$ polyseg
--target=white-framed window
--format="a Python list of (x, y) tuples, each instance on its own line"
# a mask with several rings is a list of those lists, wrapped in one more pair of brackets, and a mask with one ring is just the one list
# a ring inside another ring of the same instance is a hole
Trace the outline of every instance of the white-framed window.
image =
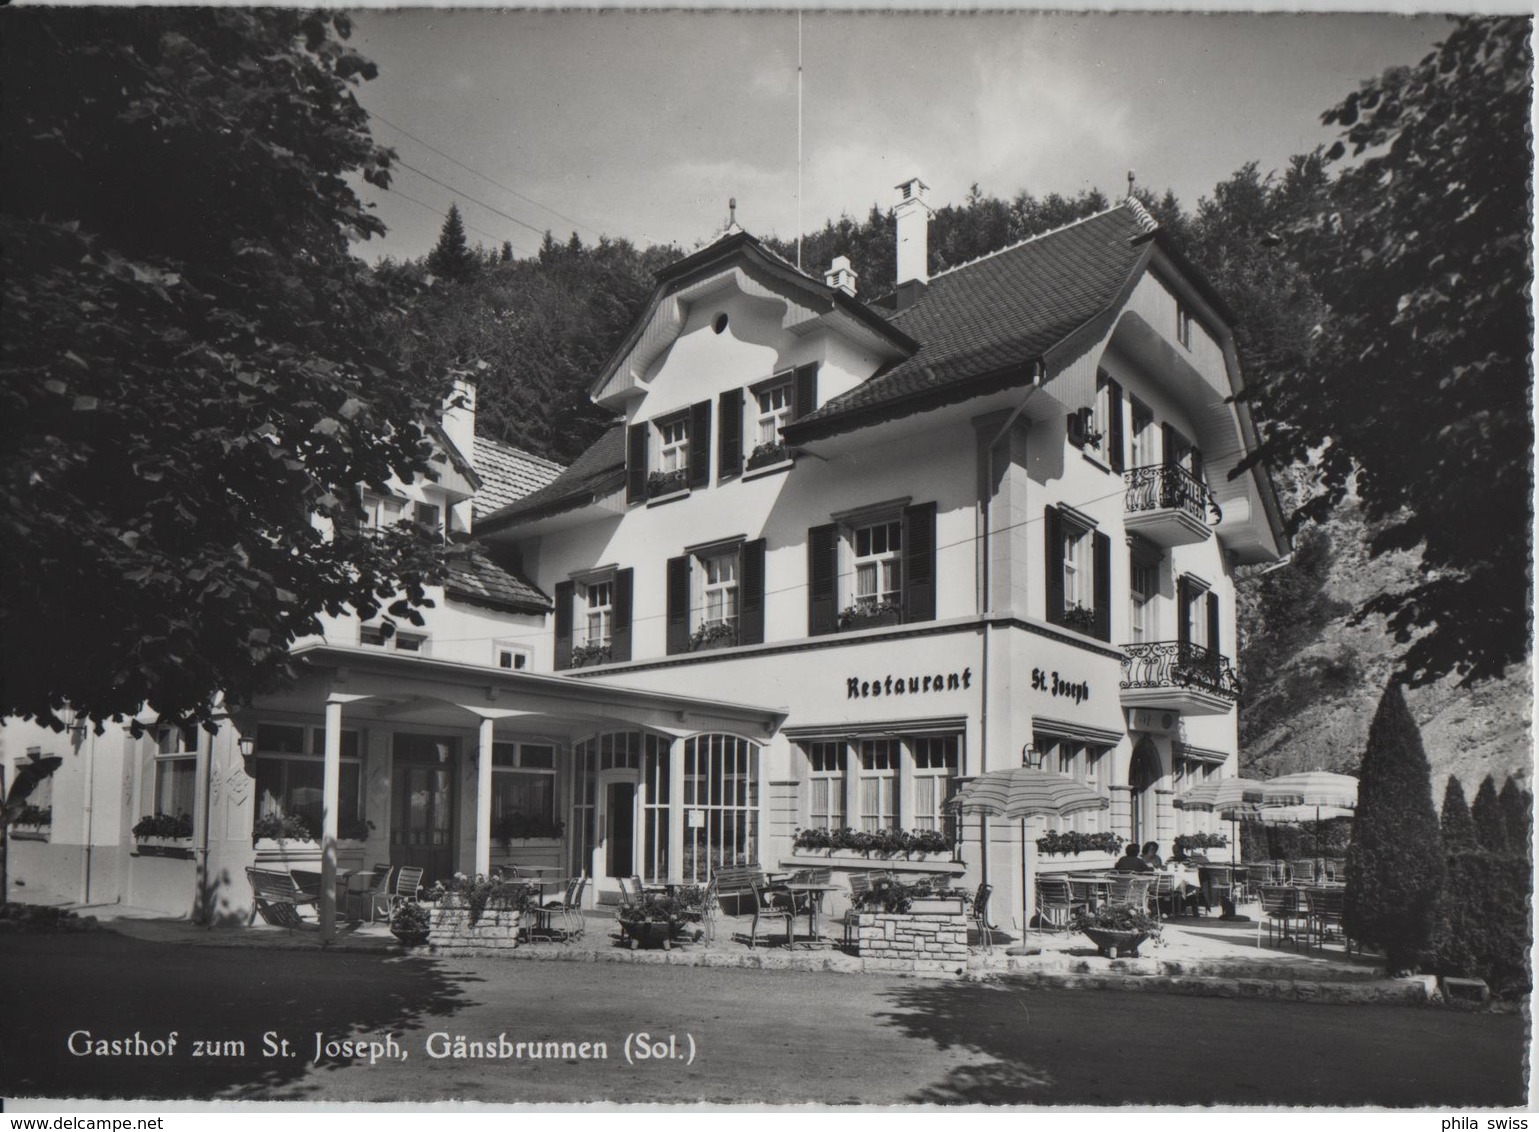
[(493, 746), (493, 769), (491, 829), (493, 838), (502, 841), (519, 841), (537, 838), (555, 838), (561, 836), (557, 831), (557, 776), (555, 747), (549, 744), (526, 742), (495, 742)]
[(883, 602), (896, 604), (901, 600), (902, 577), (902, 522), (900, 517), (855, 526), (849, 531), (853, 563), (853, 604), (859, 607), (870, 607)]
[(754, 395), (757, 407), (757, 415), (754, 445), (772, 445), (780, 443), (780, 429), (788, 421), (793, 407), (794, 397), (792, 381), (788, 378), (756, 389)]
[(196, 794), (196, 762), (201, 740), (201, 729), (195, 726), (181, 727), (161, 726), (156, 729), (156, 752), (153, 791), (153, 813), (190, 819), (194, 811)]
[(666, 472), (687, 471), (689, 466), (689, 418), (687, 413), (657, 423), (660, 441), (658, 471)]
[(529, 649), (504, 641), (494, 642), (494, 662), (497, 667), (508, 670), (523, 671), (530, 668), (532, 661), (532, 653)]
[(899, 816), (897, 798), (898, 742), (892, 739), (861, 739), (859, 743), (859, 786), (862, 830), (870, 832), (899, 827)]
[(816, 741), (804, 744), (809, 770), (810, 801), (809, 810), (809, 828), (835, 830), (844, 828), (846, 824), (845, 805), (846, 747), (844, 741)]
[(429, 639), (427, 634), (397, 629), (387, 637), (381, 624), (361, 624), (359, 630), (359, 640), (361, 645), (396, 651), (426, 653)]
[[(1103, 796), (1110, 796), (1102, 784), (1104, 760), (1112, 748), (1061, 737), (1036, 734), (1033, 738), (1034, 744), (1044, 757), (1043, 765), (1075, 779)], [(1063, 831), (1086, 833), (1102, 832), (1103, 811), (1082, 811), (1048, 824)]]
[(382, 495), (372, 492), (364, 492), (362, 496), (362, 505), (365, 516), (364, 525), (369, 531), (381, 532), (401, 521), (404, 517), (407, 501), (398, 497)]
[[(1104, 462), (1110, 462), (1110, 449), (1112, 433), (1111, 417), (1114, 410), (1111, 397), (1112, 390), (1109, 375), (1102, 371), (1098, 371), (1096, 393), (1093, 405), (1090, 430), (1098, 439), (1093, 447), (1087, 444), (1086, 450), (1091, 452)], [(1121, 411), (1120, 397), (1115, 410)]]
[(1064, 607), (1066, 612), (1076, 609), (1094, 610), (1094, 593), (1092, 531), (1066, 515), (1061, 523), (1063, 577), (1064, 581)]
[(738, 613), (738, 583), (739, 549), (733, 548), (700, 556), (702, 587), (701, 601), (702, 621), (704, 625), (721, 625), (732, 627), (736, 626)]
[(1184, 304), (1178, 301), (1176, 305), (1176, 336), (1179, 343), (1190, 350), (1192, 342), (1193, 324), (1194, 320), (1190, 311)]
[(957, 735), (917, 737), (910, 742), (913, 764), (913, 809), (912, 828), (917, 831), (922, 830), (952, 832), (953, 821), (943, 808), (951, 793), (952, 782), (960, 770), (960, 739)]
[(1155, 445), (1156, 433), (1152, 411), (1134, 398), (1129, 400), (1131, 405), (1131, 459), (1133, 468), (1153, 466), (1157, 464)]
[(579, 622), (580, 635), (577, 643), (592, 646), (607, 646), (611, 644), (613, 628), (614, 580), (611, 574), (601, 579), (591, 579), (580, 584), (581, 598), (581, 616)]
[[(296, 816), (306, 821), (314, 835), (319, 836), (322, 821), (325, 738), (325, 727), (290, 723), (260, 722), (256, 730), (255, 778), (258, 816)], [(340, 733), (341, 758), (338, 817), (340, 836), (360, 832), (361, 798), (361, 732), (344, 728)]]
[(1159, 585), (1159, 566), (1157, 562), (1150, 562), (1134, 553), (1130, 563), (1130, 622), (1131, 640), (1135, 643), (1158, 640), (1157, 598)]

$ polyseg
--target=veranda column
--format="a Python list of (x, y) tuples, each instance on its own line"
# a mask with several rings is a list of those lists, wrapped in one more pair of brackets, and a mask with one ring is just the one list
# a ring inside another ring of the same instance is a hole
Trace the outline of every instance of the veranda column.
[[(668, 883), (677, 884), (686, 882), (682, 870), (686, 816), (684, 793), (685, 768), (684, 749), (685, 739), (675, 737), (669, 747), (668, 852)], [(691, 881), (697, 878), (686, 878)]]
[(323, 945), (333, 942), (336, 936), (336, 893), (337, 843), (339, 823), (340, 761), (342, 702), (328, 701), (325, 708), (324, 760), (323, 766), (322, 871), (319, 907)]
[(493, 769), (493, 742), (494, 720), (490, 718), (483, 718), (480, 723), (478, 752), (475, 842), (475, 862), (474, 871), (478, 874), (490, 876), (491, 822)]

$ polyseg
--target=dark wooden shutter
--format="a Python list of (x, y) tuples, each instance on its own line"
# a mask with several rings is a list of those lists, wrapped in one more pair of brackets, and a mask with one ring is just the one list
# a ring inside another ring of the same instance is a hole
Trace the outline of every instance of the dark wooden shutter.
[(1178, 580), (1178, 642), (1183, 657), (1191, 641), (1191, 619), (1193, 615), (1194, 589), (1189, 579), (1182, 577)]
[(555, 670), (566, 670), (571, 664), (575, 591), (575, 584), (569, 581), (556, 583), (554, 590), (554, 625), (555, 629), (554, 666)]
[(1125, 470), (1125, 448), (1123, 390), (1119, 383), (1113, 379), (1107, 378), (1108, 401), (1109, 409), (1107, 448), (1109, 465), (1119, 473)]
[(1063, 541), (1061, 516), (1056, 507), (1048, 506), (1045, 510), (1044, 533), (1045, 546), (1046, 618), (1049, 623), (1062, 625), (1065, 603), (1063, 561)]
[(1200, 483), (1204, 480), (1203, 469), (1203, 460), (1201, 452), (1197, 447), (1193, 446), (1190, 451), (1190, 470), (1194, 479)]
[(671, 655), (689, 651), (690, 631), (689, 603), (690, 591), (690, 555), (683, 555), (668, 559), (666, 578), (666, 652)]
[(796, 368), (794, 373), (793, 402), (791, 420), (798, 420), (814, 411), (817, 407), (817, 383), (818, 365), (813, 363)]
[(1220, 630), (1219, 603), (1216, 593), (1210, 591), (1206, 596), (1206, 612), (1208, 628), (1208, 647), (1216, 656), (1220, 651)]
[(1182, 443), (1178, 433), (1167, 423), (1161, 423), (1162, 443), (1162, 464), (1167, 467), (1179, 465), (1179, 449)]
[(627, 504), (645, 501), (647, 493), (649, 422), (630, 426), (628, 434), (627, 455)]
[(710, 481), (712, 404), (709, 400), (693, 404), (690, 411), (689, 440), (689, 487), (694, 488), (707, 487)]
[(829, 524), (808, 529), (808, 635), (820, 635), (834, 632), (837, 628), (837, 527)]
[(1110, 642), (1111, 636), (1111, 540), (1106, 534), (1095, 531), (1092, 535), (1093, 582), (1094, 604), (1094, 635), (1101, 640)]
[(764, 639), (765, 563), (766, 540), (760, 539), (744, 543), (740, 552), (739, 587), (739, 622), (737, 635), (739, 644), (761, 644)]
[(936, 612), (936, 504), (932, 502), (906, 508), (903, 517), (903, 567), (902, 590), (903, 622), (934, 620)]
[(633, 569), (620, 569), (615, 573), (612, 611), (611, 660), (618, 661), (630, 660), (632, 656), (632, 645)]
[(718, 479), (741, 475), (743, 468), (743, 450), (742, 443), (743, 421), (743, 391), (739, 389), (730, 389), (721, 393), (719, 400)]

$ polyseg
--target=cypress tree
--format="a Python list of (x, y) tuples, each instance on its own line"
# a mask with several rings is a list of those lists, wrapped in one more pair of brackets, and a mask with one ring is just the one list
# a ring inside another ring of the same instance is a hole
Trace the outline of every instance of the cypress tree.
[(1450, 775), (1447, 781), (1440, 820), (1443, 847), (1447, 854), (1475, 848), (1477, 843), (1475, 826), (1459, 780), (1456, 776)]
[(1503, 854), (1509, 851), (1508, 838), (1504, 814), (1498, 798), (1493, 776), (1488, 774), (1482, 781), (1472, 806), (1472, 814), (1477, 840), (1481, 847), (1491, 852)]
[(436, 276), (462, 283), (475, 275), (478, 262), (468, 247), (462, 219), (456, 205), (452, 203), (442, 227), (438, 243), (427, 258), (428, 269)]
[(1513, 778), (1508, 776), (1499, 794), (1498, 798), (1504, 817), (1504, 823), (1510, 851), (1517, 855), (1528, 855), (1531, 849), (1532, 835), (1532, 795), (1520, 787)]
[(1439, 925), (1445, 867), (1437, 815), (1432, 804), (1430, 773), (1418, 728), (1411, 716), (1398, 683), (1393, 681), (1385, 689), (1370, 729), (1361, 768), (1359, 795), (1347, 858), (1347, 883), (1344, 922), (1347, 935), (1383, 951), (1391, 974), (1431, 959)]

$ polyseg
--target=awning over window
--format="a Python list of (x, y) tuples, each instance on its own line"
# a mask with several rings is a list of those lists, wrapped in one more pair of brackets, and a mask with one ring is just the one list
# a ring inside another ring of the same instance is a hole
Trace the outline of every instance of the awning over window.
[(1093, 727), (1085, 724), (1033, 716), (1033, 733), (1037, 736), (1097, 746), (1115, 746), (1123, 739), (1124, 733), (1120, 731)]

